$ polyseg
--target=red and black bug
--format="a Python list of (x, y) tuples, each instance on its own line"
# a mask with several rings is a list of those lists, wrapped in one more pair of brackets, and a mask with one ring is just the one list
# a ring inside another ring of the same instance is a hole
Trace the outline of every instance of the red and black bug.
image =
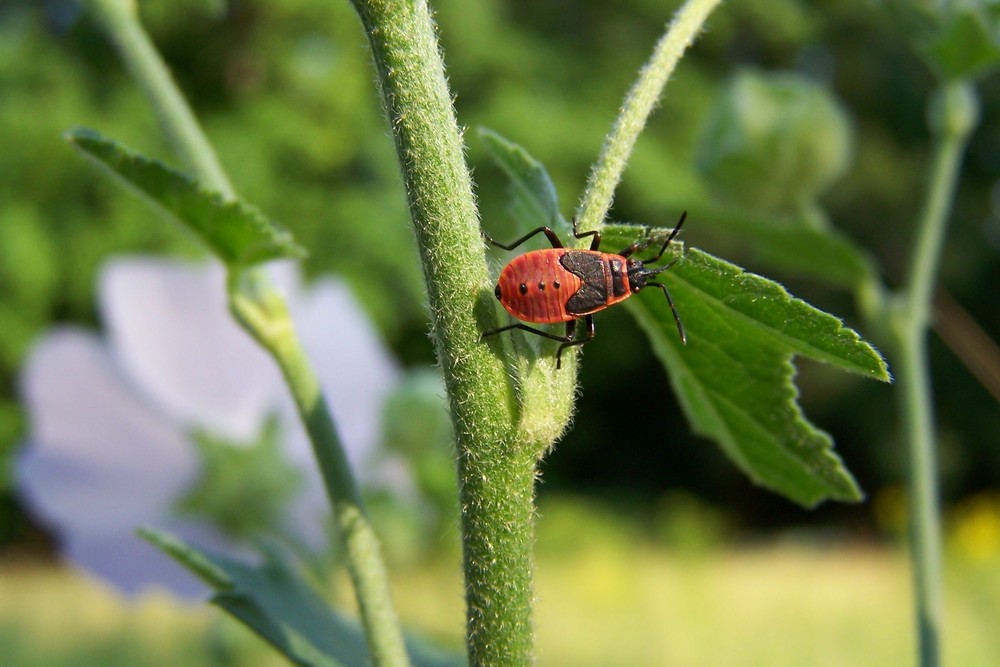
[[(654, 257), (642, 262), (631, 255), (647, 248), (653, 241), (652, 236), (635, 242), (617, 254), (599, 252), (601, 237), (600, 231), (577, 232), (574, 221), (574, 238), (581, 239), (589, 236), (593, 238), (589, 250), (565, 248), (556, 233), (548, 227), (540, 227), (508, 245), (497, 242), (484, 233), (485, 239), (491, 244), (506, 250), (513, 250), (539, 233), (545, 234), (553, 248), (531, 251), (512, 259), (502, 271), (495, 289), (496, 297), (511, 315), (522, 321), (543, 324), (566, 322), (566, 331), (563, 337), (518, 322), (485, 332), (480, 339), (513, 329), (519, 329), (562, 343), (557, 350), (557, 368), (561, 367), (561, 353), (566, 347), (582, 345), (595, 337), (593, 314), (625, 299), (648, 286), (661, 287), (673, 314), (682, 344), (686, 344), (686, 335), (678, 313), (665, 285), (648, 279), (670, 268), (674, 263), (651, 269), (644, 266), (660, 259), (683, 225), (686, 211)], [(576, 328), (579, 319), (583, 319), (586, 327), (585, 335), (577, 339)]]

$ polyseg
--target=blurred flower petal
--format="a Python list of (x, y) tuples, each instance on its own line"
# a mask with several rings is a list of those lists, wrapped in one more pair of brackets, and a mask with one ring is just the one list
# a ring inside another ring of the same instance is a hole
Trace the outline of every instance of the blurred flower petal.
[(61, 460), (64, 468), (100, 467), (103, 482), (115, 486), (154, 470), (158, 473), (145, 488), (145, 496), (153, 500), (174, 494), (194, 477), (198, 462), (178, 425), (141, 399), (121, 373), (103, 344), (92, 335), (73, 329), (63, 329), (48, 335), (33, 351), (22, 373), (22, 394), (29, 408), (32, 437), (36, 446), (27, 449), (25, 465), (31, 464), (31, 455), (44, 454), (53, 460)]
[(237, 441), (247, 441), (255, 435), (262, 415), (272, 403), (275, 384), (280, 385), (280, 378), (271, 360), (232, 319), (228, 312), (224, 270), (217, 264), (194, 265), (137, 258), (114, 260), (107, 265), (101, 276), (100, 289), (102, 315), (113, 349), (136, 383), (176, 419), (192, 427), (197, 426)]
[(120, 532), (103, 535), (93, 535), (78, 531), (69, 531), (63, 545), (66, 555), (74, 565), (113, 584), (118, 590), (127, 595), (136, 595), (153, 586), (162, 587), (184, 598), (204, 598), (208, 592), (206, 585), (181, 565), (152, 545), (139, 538), (132, 532)]
[[(31, 437), (17, 464), (22, 491), (30, 507), (58, 531), (69, 559), (131, 594), (150, 584), (165, 586), (184, 596), (204, 588), (192, 577), (133, 534), (141, 524), (165, 529), (200, 546), (231, 552), (237, 547), (203, 519), (177, 515), (178, 503), (201, 473), (201, 460), (192, 439), (196, 431), (215, 435), (224, 443), (254, 442), (267, 419), (279, 414), (281, 451), (302, 473), (302, 481), (286, 511), (280, 532), (316, 551), (327, 547), (329, 513), (325, 493), (304, 432), (274, 363), (229, 319), (221, 267), (148, 259), (122, 259), (109, 263), (101, 277), (101, 309), (108, 332), (107, 344), (90, 334), (69, 328), (50, 333), (36, 348), (22, 374), (22, 393), (31, 416)], [(301, 290), (296, 265), (285, 263), (269, 267), (275, 285), (287, 293), (292, 314), (325, 390), (350, 459), (357, 467), (373, 461), (383, 401), (398, 380), (399, 372), (346, 286), (328, 279), (309, 290)]]
[(370, 458), (379, 437), (382, 406), (388, 394), (400, 380), (400, 371), (380, 341), (379, 335), (360, 308), (347, 286), (329, 279), (315, 282), (307, 297), (291, 301), (292, 315), (299, 329), (305, 349), (327, 395), (339, 433), (353, 468), (362, 471)]

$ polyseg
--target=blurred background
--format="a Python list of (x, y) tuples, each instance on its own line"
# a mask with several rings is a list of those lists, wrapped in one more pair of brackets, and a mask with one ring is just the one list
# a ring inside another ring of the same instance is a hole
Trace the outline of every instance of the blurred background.
[[(587, 347), (574, 426), (544, 462), (540, 486), (540, 636), (542, 664), (752, 664), (752, 655), (769, 656), (767, 664), (906, 664), (894, 647), (912, 656), (907, 565), (899, 543), (905, 531), (904, 454), (898, 435), (893, 388), (806, 363), (799, 364), (800, 401), (809, 419), (832, 435), (838, 451), (869, 497), (860, 505), (827, 504), (809, 512), (752, 485), (713, 444), (693, 436), (644, 337), (624, 309), (611, 309), (598, 319), (599, 338)], [(175, 165), (152, 113), (110, 46), (73, 1), (5, 0), (0, 7), (0, 569), (21, 575), (0, 578), (0, 637), (23, 664), (47, 664), (18, 653), (14, 619), (32, 616), (12, 603), (19, 591), (72, 591), (114, 619), (113, 648), (94, 648), (95, 660), (142, 655), (148, 625), (170, 633), (232, 634), (200, 616), (178, 622), (164, 599), (147, 599), (126, 613), (105, 592), (60, 570), (33, 569), (56, 559), (59, 539), (29, 515), (19, 499), (13, 461), (28, 426), (18, 395), (18, 372), (36, 337), (57, 322), (99, 327), (94, 280), (102, 263), (117, 252), (198, 257), (202, 251), (185, 233), (150, 214), (146, 203), (95, 173), (61, 137), (69, 128), (84, 125)], [(422, 284), (393, 147), (378, 102), (364, 36), (347, 2), (326, 0), (141, 2), (143, 21), (192, 105), (241, 195), (287, 227), (311, 254), (302, 267), (309, 276), (335, 273), (349, 282), (391, 351), (405, 368), (433, 364)], [(826, 88), (840, 103), (851, 128), (841, 147), (846, 168), (820, 199), (835, 227), (871, 253), (891, 287), (904, 277), (929, 154), (925, 108), (934, 80), (906, 42), (892, 14), (870, 0), (733, 0), (724, 4), (676, 73), (633, 158), (611, 213), (615, 220), (669, 226), (688, 208), (685, 242), (781, 281), (791, 291), (867, 333), (848, 291), (774, 268), (742, 238), (715, 225), (696, 165), (712, 107), (740, 68), (799, 74)], [(659, 0), (435, 0), (434, 7), (460, 122), (469, 129), (488, 127), (530, 150), (555, 180), (564, 213), (570, 216), (622, 98), (678, 3)], [(973, 646), (956, 665), (998, 664), (1000, 645), (978, 646), (1000, 619), (1000, 424), (997, 398), (937, 335), (931, 343), (944, 501), (952, 562), (965, 565), (949, 575), (961, 631), (946, 652)], [(1000, 78), (981, 80), (981, 121), (967, 152), (940, 273), (949, 322), (967, 333), (963, 312), (994, 340), (1000, 328)], [(462, 634), (453, 523), (439, 545), (405, 567), (399, 584), (404, 615), (427, 616), (425, 630), (452, 642)], [(809, 644), (784, 663), (753, 643), (759, 614), (822, 625), (837, 614), (880, 620), (899, 641), (854, 659), (848, 650)], [(498, 239), (517, 229), (505, 205), (505, 181), (470, 131), (467, 136), (484, 226)], [(750, 581), (775, 582), (784, 573), (815, 585), (815, 617), (794, 611), (795, 590), (743, 591), (760, 605), (742, 615), (725, 601)], [(619, 661), (580, 657), (562, 644), (592, 623), (610, 644), (631, 630), (651, 653), (618, 653)], [(661, 622), (703, 649), (704, 654), (657, 646)], [(669, 612), (663, 617), (635, 596), (661, 585)], [(744, 651), (727, 660), (711, 637), (727, 631)], [(268, 659), (230, 640), (220, 660)], [(570, 591), (582, 580), (592, 584), (579, 592), (592, 616), (576, 618)], [(882, 585), (884, 597), (835, 599), (838, 592)], [(442, 585), (451, 592), (441, 613), (419, 613)], [(650, 624), (614, 629), (609, 619), (625, 617), (628, 608)], [(639, 575), (626, 555), (643, 545)], [(975, 370), (998, 373), (986, 355)]]

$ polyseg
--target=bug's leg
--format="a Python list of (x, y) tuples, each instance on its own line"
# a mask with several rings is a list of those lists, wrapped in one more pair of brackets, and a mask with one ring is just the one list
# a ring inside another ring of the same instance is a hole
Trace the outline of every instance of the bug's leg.
[[(657, 255), (647, 260), (641, 260), (645, 263), (651, 263), (657, 261), (664, 253), (666, 249), (680, 230), (687, 215), (686, 211), (683, 212), (679, 221), (662, 245)], [(639, 240), (627, 247), (618, 254), (622, 256), (627, 257), (648, 247), (653, 241), (652, 236)]]
[(580, 233), (577, 228), (577, 221), (574, 216), (572, 225), (574, 237), (577, 239), (582, 239), (589, 236), (593, 238), (589, 249), (594, 251), (599, 250), (601, 242), (601, 235), (600, 231), (594, 230)]
[(548, 227), (538, 227), (510, 244), (504, 244), (495, 240), (484, 231), (481, 233), (485, 240), (492, 245), (509, 251), (515, 249), (534, 236), (540, 233), (544, 233), (551, 244), (553, 248), (562, 248), (564, 247), (561, 241), (554, 231)]
[(532, 333), (554, 341), (565, 343), (572, 341), (572, 331), (570, 325), (575, 323), (575, 321), (567, 323), (567, 336), (561, 336), (554, 334), (520, 323), (515, 323), (487, 331), (481, 334), (480, 340), (507, 331), (516, 329)]
[(660, 259), (671, 242), (677, 235), (686, 219), (687, 213), (685, 210), (681, 215), (679, 220), (661, 247), (659, 253), (654, 257), (643, 261), (649, 263), (654, 262)]
[[(626, 258), (637, 252), (642, 251), (651, 244), (652, 238), (647, 237), (647, 238), (634, 242), (617, 254)], [(652, 259), (647, 261), (653, 261)]]
[(564, 347), (583, 344), (594, 337), (594, 329), (592, 316), (587, 316), (587, 336), (579, 340), (574, 340), (577, 321), (573, 320), (566, 323), (566, 332), (564, 336), (554, 334), (520, 323), (515, 323), (485, 332), (481, 335), (480, 340), (507, 331), (515, 329), (535, 334), (563, 344), (557, 349), (557, 371), (561, 366), (561, 353)]
[(592, 340), (595, 335), (595, 328), (593, 315), (588, 315), (584, 317), (586, 329), (585, 335), (581, 338), (575, 340), (571, 333), (575, 333), (575, 320), (567, 323), (567, 336), (568, 340), (561, 345), (557, 351), (557, 369), (561, 368), (561, 355), (564, 349), (568, 347), (582, 345)]
[(661, 288), (667, 300), (670, 307), (677, 326), (678, 331), (682, 344), (686, 345), (687, 341), (686, 334), (683, 325), (667, 288), (664, 284), (653, 281), (647, 281), (645, 286), (655, 286)]

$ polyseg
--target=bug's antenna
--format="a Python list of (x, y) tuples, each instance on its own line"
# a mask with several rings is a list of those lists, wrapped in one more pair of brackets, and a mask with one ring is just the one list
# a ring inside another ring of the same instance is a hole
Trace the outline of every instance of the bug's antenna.
[[(680, 339), (684, 346), (687, 342), (687, 337), (681, 319), (667, 288), (665, 284), (654, 281), (647, 281), (645, 285), (651, 285), (661, 288), (667, 300), (674, 317)], [(665, 253), (666, 249), (677, 235), (681, 229), (686, 219), (687, 211), (683, 211), (677, 223), (662, 245), (658, 254), (654, 257), (646, 262), (655, 262)], [(644, 275), (653, 276), (668, 270), (678, 262), (680, 258), (678, 257), (664, 266), (653, 269), (647, 269)]]
[(660, 259), (669, 245), (677, 235), (681, 229), (686, 219), (687, 211), (683, 211), (677, 223), (663, 244), (656, 256), (643, 262), (651, 263)]

